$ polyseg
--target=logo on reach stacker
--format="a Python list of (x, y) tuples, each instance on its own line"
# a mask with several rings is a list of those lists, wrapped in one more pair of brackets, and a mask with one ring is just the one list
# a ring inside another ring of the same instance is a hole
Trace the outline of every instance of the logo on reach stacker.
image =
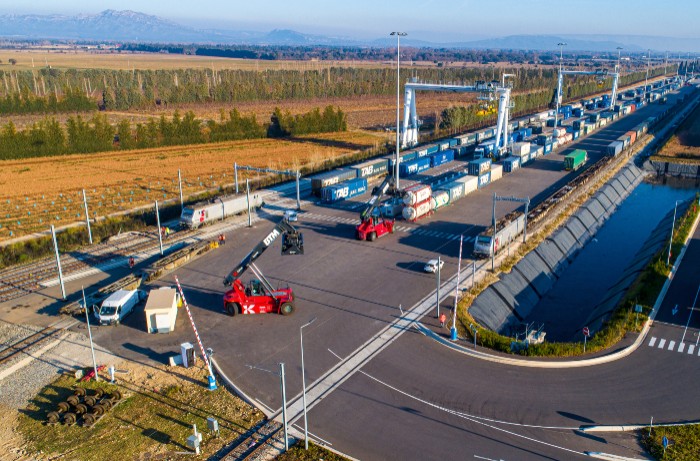
[(277, 229), (273, 229), (273, 230), (263, 241), (265, 245), (265, 246), (269, 246), (279, 235), (280, 233)]

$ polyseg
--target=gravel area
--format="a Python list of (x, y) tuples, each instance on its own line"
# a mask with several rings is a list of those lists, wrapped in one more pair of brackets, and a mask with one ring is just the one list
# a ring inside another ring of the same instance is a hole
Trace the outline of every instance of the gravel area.
[[(45, 386), (49, 384), (61, 373), (68, 371), (73, 371), (92, 365), (92, 358), (88, 336), (80, 332), (70, 332), (62, 334), (58, 333), (57, 339), (62, 338), (59, 344), (33, 360), (26, 366), (20, 369), (0, 382), (0, 405), (17, 410), (25, 408), (34, 396)], [(22, 338), (20, 335), (23, 329), (25, 337), (34, 331), (29, 327), (20, 327), (13, 325), (1, 325), (0, 330), (0, 339), (9, 338), (10, 343)], [(95, 345), (96, 360), (98, 364), (115, 365), (121, 360), (102, 347)], [(32, 351), (20, 353), (18, 358), (1, 366), (0, 372), (20, 360), (32, 355)], [(42, 347), (48, 344), (44, 343)]]
[(30, 325), (19, 325), (10, 323), (0, 322), (0, 352), (4, 351), (11, 345), (41, 330), (41, 328)]

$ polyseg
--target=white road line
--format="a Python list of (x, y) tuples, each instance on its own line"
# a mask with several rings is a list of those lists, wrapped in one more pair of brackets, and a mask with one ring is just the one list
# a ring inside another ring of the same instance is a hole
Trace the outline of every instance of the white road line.
[(675, 346), (675, 341), (671, 340), (669, 343), (668, 349), (666, 350), (673, 350)]
[(691, 344), (688, 346), (688, 350), (687, 352), (688, 354), (692, 354), (694, 350), (695, 346), (696, 345)]
[(681, 343), (683, 342), (679, 343), (678, 352), (682, 353), (684, 351), (685, 347), (685, 343)]
[(649, 347), (653, 347), (655, 345), (657, 338), (655, 337), (651, 337), (651, 339), (649, 343)]
[(659, 343), (658, 348), (663, 348), (666, 343), (666, 339), (661, 339)]

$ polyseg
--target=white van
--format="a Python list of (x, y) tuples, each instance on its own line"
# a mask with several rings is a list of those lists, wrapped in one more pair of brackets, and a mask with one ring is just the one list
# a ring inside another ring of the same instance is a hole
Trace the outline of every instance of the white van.
[(130, 314), (141, 299), (141, 293), (137, 290), (118, 290), (103, 301), (100, 307), (96, 312), (96, 316), (100, 325), (118, 324), (129, 314)]

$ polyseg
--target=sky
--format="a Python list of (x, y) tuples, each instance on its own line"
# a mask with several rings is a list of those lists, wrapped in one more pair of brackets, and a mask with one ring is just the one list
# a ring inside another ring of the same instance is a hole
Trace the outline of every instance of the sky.
[(650, 35), (688, 38), (700, 36), (696, 21), (700, 16), (700, 0), (480, 0), (400, 0), (247, 0), (208, 0), (204, 1), (180, 0), (60, 0), (0, 0), (0, 14), (95, 14), (106, 9), (131, 10), (153, 15), (198, 28), (223, 28), (243, 30), (268, 31), (278, 28), (292, 29), (300, 32), (363, 39), (379, 38), (394, 30), (409, 32), (412, 38), (434, 42), (456, 41), (509, 35), (578, 34)]

